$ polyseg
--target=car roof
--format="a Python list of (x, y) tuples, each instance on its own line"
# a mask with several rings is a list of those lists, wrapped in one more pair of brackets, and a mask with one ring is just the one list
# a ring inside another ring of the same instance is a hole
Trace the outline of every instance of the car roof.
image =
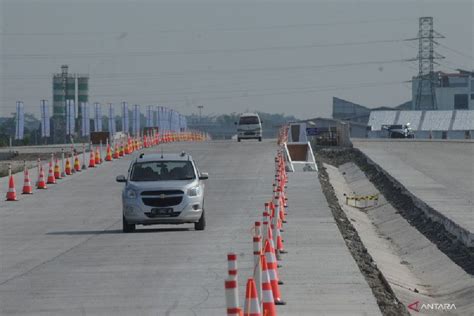
[(239, 116), (241, 117), (250, 117), (248, 116), (252, 117), (256, 117), (254, 116), (258, 117), (259, 115), (256, 113), (244, 113)]
[(158, 153), (142, 153), (137, 157), (136, 162), (158, 161), (184, 161), (193, 160), (192, 156), (186, 153), (162, 153), (164, 154)]

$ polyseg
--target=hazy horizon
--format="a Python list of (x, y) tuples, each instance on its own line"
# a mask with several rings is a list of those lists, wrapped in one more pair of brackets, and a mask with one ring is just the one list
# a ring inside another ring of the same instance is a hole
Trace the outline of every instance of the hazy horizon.
[(69, 65), (70, 72), (90, 74), (89, 102), (116, 103), (123, 101), (144, 106), (151, 104), (171, 107), (186, 115), (198, 112), (197, 105), (204, 105), (203, 114), (220, 114), (250, 110), (291, 115), (298, 117), (330, 116), (333, 95), (368, 107), (395, 106), (411, 99), (411, 85), (408, 81), (419, 72), (417, 62), (401, 61), (417, 57), (418, 42), (404, 40), (417, 37), (419, 16), (433, 16), (435, 29), (447, 38), (437, 40), (443, 45), (436, 50), (445, 57), (435, 69), (452, 73), (457, 68), (473, 69), (473, 17), (474, 5), (472, 1), (310, 1), (303, 2), (275, 1), (72, 1), (27, 1), (0, 0), (0, 116), (8, 116), (15, 110), (15, 101), (24, 100), (26, 111), (37, 115), (41, 98), (52, 102), (52, 74), (60, 71), (61, 64)]

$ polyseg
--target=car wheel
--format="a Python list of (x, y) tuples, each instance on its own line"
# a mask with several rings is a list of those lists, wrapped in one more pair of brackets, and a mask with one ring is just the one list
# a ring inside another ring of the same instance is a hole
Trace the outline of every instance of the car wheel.
[(205, 214), (204, 209), (201, 216), (201, 217), (198, 222), (194, 223), (195, 230), (201, 231), (204, 230), (206, 225)]
[(238, 140), (236, 141), (241, 142), (241, 139), (239, 138), (236, 139)]
[(260, 143), (262, 141), (262, 137), (260, 137), (258, 139)]
[(123, 232), (125, 233), (134, 232), (135, 230), (135, 224), (129, 224), (126, 220), (124, 216), (123, 217)]

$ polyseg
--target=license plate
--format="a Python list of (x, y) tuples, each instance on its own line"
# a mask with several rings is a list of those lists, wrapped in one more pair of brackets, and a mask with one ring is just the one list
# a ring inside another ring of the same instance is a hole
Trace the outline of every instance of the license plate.
[(163, 215), (168, 216), (172, 214), (173, 213), (173, 209), (171, 208), (155, 208), (151, 210), (152, 215)]

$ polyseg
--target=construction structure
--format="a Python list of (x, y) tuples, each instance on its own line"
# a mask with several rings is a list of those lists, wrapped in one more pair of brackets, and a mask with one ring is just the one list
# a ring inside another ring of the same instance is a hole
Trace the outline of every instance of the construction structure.
[(68, 101), (74, 103), (74, 119), (81, 117), (81, 109), (79, 104), (88, 102), (89, 86), (89, 79), (88, 75), (82, 75), (68, 72), (68, 65), (61, 65), (61, 73), (57, 73), (53, 75), (52, 82), (53, 103), (52, 130), (53, 142), (66, 142), (66, 110)]
[(438, 110), (434, 111), (372, 111), (369, 120), (370, 131), (368, 133), (368, 138), (383, 138), (387, 137), (386, 133), (382, 130), (384, 125), (405, 125), (409, 123), (415, 138), (428, 139), (471, 139), (474, 134), (474, 110)]
[(433, 17), (419, 17), (419, 27), (418, 36), (411, 40), (418, 40), (419, 44), (417, 60), (419, 65), (418, 77), (414, 78), (413, 84), (416, 85), (413, 90), (417, 93), (413, 96), (414, 108), (416, 110), (438, 110), (435, 93), (436, 77), (434, 69), (435, 60), (445, 58), (436, 52), (435, 51), (435, 47), (438, 43), (434, 39), (440, 38), (444, 38), (444, 36), (434, 30), (433, 21)]
[[(439, 71), (434, 73), (434, 78), (433, 86), (435, 98), (436, 110), (474, 110), (474, 71), (458, 69), (458, 73), (447, 73)], [(418, 78), (413, 78), (412, 83), (412, 91), (413, 97), (412, 110), (418, 110), (415, 100), (419, 99), (419, 88), (422, 81)]]

